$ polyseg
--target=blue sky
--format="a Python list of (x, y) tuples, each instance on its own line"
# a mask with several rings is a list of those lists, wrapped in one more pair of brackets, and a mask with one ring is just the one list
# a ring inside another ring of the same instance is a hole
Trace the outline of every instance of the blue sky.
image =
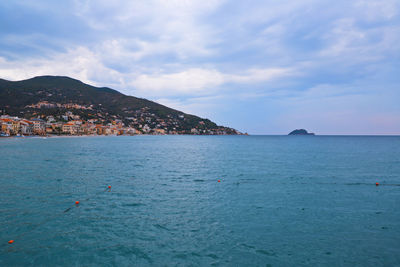
[(18, 80), (40, 75), (60, 75), (72, 77), (94, 85), (111, 87), (129, 95), (147, 98), (177, 109), (211, 119), (215, 122), (254, 134), (285, 134), (296, 128), (305, 128), (318, 134), (400, 134), (400, 0), (356, 0), (250, 1), (198, 0), (138, 1), (75, 1), (0, 1), (0, 78)]

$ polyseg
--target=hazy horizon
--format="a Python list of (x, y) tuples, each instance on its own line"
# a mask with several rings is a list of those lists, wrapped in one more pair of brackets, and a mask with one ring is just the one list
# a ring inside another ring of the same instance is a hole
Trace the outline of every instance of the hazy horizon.
[(295, 129), (303, 128), (318, 135), (400, 135), (399, 49), (400, 34), (400, 2), (393, 0), (383, 1), (339, 1), (333, 2), (312, 0), (302, 1), (253, 1), (242, 3), (220, 0), (204, 1), (131, 1), (84, 1), (73, 0), (64, 2), (40, 1), (25, 3), (12, 1), (0, 3), (0, 79), (21, 80), (44, 75), (67, 76), (95, 86), (113, 88), (125, 94), (148, 99), (181, 111), (210, 119), (220, 125), (228, 126), (253, 135), (284, 135)]

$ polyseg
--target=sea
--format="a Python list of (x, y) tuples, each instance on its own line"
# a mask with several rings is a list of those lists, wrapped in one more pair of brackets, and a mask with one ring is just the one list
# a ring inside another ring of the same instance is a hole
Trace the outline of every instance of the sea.
[(93, 137), (35, 138), (0, 138), (0, 266), (400, 266), (400, 136), (150, 136), (112, 137)]

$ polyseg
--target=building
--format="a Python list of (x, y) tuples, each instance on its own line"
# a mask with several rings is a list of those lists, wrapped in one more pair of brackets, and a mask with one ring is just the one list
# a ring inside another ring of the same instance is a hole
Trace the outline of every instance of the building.
[(33, 133), (33, 123), (27, 120), (21, 120), (20, 123), (20, 131), (22, 135), (32, 135)]
[(12, 130), (12, 134), (17, 135), (20, 131), (20, 121), (18, 120), (12, 120), (11, 122)]
[(195, 134), (199, 134), (199, 133), (198, 129), (194, 128), (192, 128), (191, 131), (191, 133), (197, 135)]
[(74, 135), (77, 134), (77, 129), (75, 124), (71, 122), (67, 123), (62, 126), (62, 132), (68, 134)]
[(19, 129), (18, 130), (19, 124), (16, 124), (14, 120), (9, 118), (3, 118), (1, 119), (0, 120), (1, 124), (2, 124), (1, 128), (1, 132), (7, 135), (15, 135), (17, 134)]
[(145, 124), (142, 129), (142, 130), (144, 133), (148, 133), (152, 130), (151, 129), (147, 124)]
[(2, 134), (9, 135), (11, 134), (11, 128), (12, 128), (10, 123), (4, 119), (0, 119), (0, 131)]
[(163, 129), (157, 128), (153, 130), (155, 131), (155, 133), (162, 135), (166, 134), (165, 130)]
[(82, 126), (84, 134), (91, 135), (93, 135), (97, 133), (96, 125), (91, 123), (87, 123), (83, 125)]
[(33, 133), (36, 134), (41, 135), (45, 135), (46, 133), (46, 128), (45, 121), (44, 121), (40, 119), (34, 119), (30, 121), (33, 123)]
[(104, 134), (104, 126), (100, 124), (97, 124), (95, 127), (97, 135), (101, 135)]

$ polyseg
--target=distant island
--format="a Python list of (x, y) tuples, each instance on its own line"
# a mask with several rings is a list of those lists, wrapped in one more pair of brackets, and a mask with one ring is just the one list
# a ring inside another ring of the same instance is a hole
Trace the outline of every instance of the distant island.
[(0, 79), (0, 136), (27, 135), (109, 135), (168, 134), (213, 135), (241, 135), (242, 133), (232, 128), (218, 125), (210, 120), (176, 110), (146, 99), (125, 95), (115, 90), (104, 87), (95, 87), (69, 77), (57, 76), (40, 76), (21, 81), (9, 81)]
[(315, 135), (314, 133), (310, 133), (308, 132), (304, 129), (298, 129), (294, 130), (287, 135)]

